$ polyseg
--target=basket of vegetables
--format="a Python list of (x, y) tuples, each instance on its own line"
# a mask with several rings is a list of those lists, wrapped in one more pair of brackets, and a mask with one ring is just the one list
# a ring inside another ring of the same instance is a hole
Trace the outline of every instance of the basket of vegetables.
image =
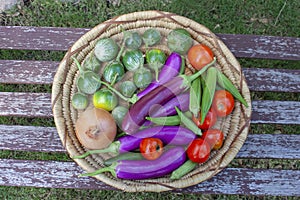
[(250, 93), (238, 62), (221, 40), (204, 26), (189, 19), (172, 13), (157, 11), (146, 11), (121, 15), (100, 24), (89, 31), (71, 46), (58, 67), (53, 83), (52, 96), (53, 113), (59, 136), (69, 155), (85, 172), (78, 176), (92, 176), (114, 187), (128, 192), (149, 191), (157, 192), (177, 189), (197, 184), (210, 178), (225, 168), (236, 155), (246, 139), (250, 123), (251, 109)]

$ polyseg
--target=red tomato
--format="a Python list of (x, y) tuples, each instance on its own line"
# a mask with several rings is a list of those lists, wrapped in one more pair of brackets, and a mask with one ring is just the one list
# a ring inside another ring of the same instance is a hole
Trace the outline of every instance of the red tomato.
[(163, 152), (163, 143), (160, 139), (156, 138), (144, 138), (140, 143), (140, 151), (144, 158), (148, 160), (154, 160), (160, 157)]
[(187, 154), (189, 159), (194, 162), (199, 163), (203, 163), (207, 161), (210, 155), (210, 145), (205, 141), (201, 138), (194, 139), (187, 149)]
[(217, 129), (209, 129), (203, 133), (202, 138), (209, 144), (212, 149), (217, 150), (221, 148), (223, 144), (224, 136), (224, 135), (222, 131)]
[(192, 66), (196, 69), (199, 70), (205, 66), (206, 65), (213, 61), (214, 55), (210, 48), (207, 46), (202, 44), (198, 44), (193, 46), (189, 49), (187, 57)]
[(201, 120), (201, 115), (199, 112), (199, 117), (197, 118), (196, 119), (193, 115), (192, 119), (193, 121), (200, 129), (205, 130), (209, 129), (211, 127), (216, 123), (217, 119), (217, 115), (215, 111), (211, 108), (207, 114), (204, 120), (203, 124), (200, 124)]
[(225, 90), (218, 90), (217, 92), (216, 90), (214, 97), (212, 105), (213, 108), (216, 112), (217, 116), (222, 117), (229, 115), (232, 111), (234, 107), (234, 99), (231, 93)]

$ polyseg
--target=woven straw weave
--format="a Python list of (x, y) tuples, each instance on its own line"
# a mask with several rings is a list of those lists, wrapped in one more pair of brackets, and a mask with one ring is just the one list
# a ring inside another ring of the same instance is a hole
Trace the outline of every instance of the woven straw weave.
[[(109, 173), (104, 173), (96, 176), (96, 178), (112, 186), (122, 190), (130, 192), (149, 191), (158, 192), (182, 188), (197, 184), (210, 178), (225, 168), (236, 155), (243, 144), (247, 136), (250, 122), (251, 109), (250, 94), (239, 64), (237, 60), (224, 44), (212, 32), (202, 25), (187, 18), (170, 13), (158, 11), (146, 11), (132, 13), (116, 17), (100, 24), (92, 29), (80, 38), (68, 51), (59, 66), (53, 82), (52, 99), (53, 112), (56, 125), (61, 140), (70, 156), (79, 155), (87, 151), (79, 142), (76, 136), (74, 126), (77, 118), (80, 113), (71, 106), (71, 99), (72, 95), (76, 90), (75, 81), (78, 75), (78, 70), (71, 57), (74, 56), (81, 64), (87, 56), (91, 53), (96, 43), (100, 38), (111, 37), (117, 41), (120, 42), (123, 37), (122, 30), (134, 30), (142, 33), (146, 30), (151, 27), (158, 29), (164, 37), (172, 30), (176, 28), (184, 28), (189, 32), (194, 40), (194, 44), (202, 43), (210, 47), (213, 51), (217, 59), (217, 66), (239, 89), (242, 95), (250, 106), (246, 108), (236, 100), (234, 112), (224, 119), (218, 121), (216, 126), (224, 131), (225, 140), (221, 149), (212, 153), (210, 159), (179, 180), (171, 181), (168, 176), (160, 178), (136, 181), (126, 180), (122, 180), (115, 178)], [(103, 154), (105, 155), (91, 155), (84, 159), (76, 159), (77, 164), (87, 172), (91, 172), (104, 166), (103, 160), (111, 155)], [(165, 38), (158, 48), (162, 48), (166, 53), (170, 53), (166, 46)], [(187, 62), (186, 75), (194, 72), (189, 63)]]

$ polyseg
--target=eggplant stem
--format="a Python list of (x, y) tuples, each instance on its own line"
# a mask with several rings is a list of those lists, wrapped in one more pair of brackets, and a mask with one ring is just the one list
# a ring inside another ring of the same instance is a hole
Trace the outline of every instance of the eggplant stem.
[(117, 162), (116, 162), (111, 165), (107, 167), (101, 168), (93, 172), (81, 174), (80, 173), (79, 177), (90, 176), (95, 176), (101, 173), (106, 172), (110, 172), (113, 176), (117, 178), (116, 173)]
[(82, 69), (81, 65), (78, 60), (74, 57), (72, 55), (72, 58), (77, 66), (79, 70), (81, 76), (82, 75), (84, 74), (84, 70)]
[(82, 159), (92, 154), (107, 153), (114, 153), (118, 154), (119, 153), (120, 143), (119, 141), (114, 141), (116, 142), (111, 143), (108, 147), (104, 149), (90, 150), (81, 155), (71, 157), (74, 159)]
[(134, 95), (130, 98), (128, 98), (124, 96), (118, 91), (116, 89), (112, 87), (107, 83), (102, 81), (96, 80), (98, 81), (106, 86), (112, 91), (116, 94), (122, 99), (133, 104), (138, 100), (138, 98), (136, 94)]

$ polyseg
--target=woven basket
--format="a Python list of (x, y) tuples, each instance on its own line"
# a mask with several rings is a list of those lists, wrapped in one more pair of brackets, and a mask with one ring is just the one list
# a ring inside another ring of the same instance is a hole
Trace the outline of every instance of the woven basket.
[[(218, 122), (216, 126), (221, 126), (225, 136), (224, 144), (220, 150), (212, 153), (210, 159), (205, 163), (200, 165), (195, 169), (180, 179), (173, 181), (167, 176), (161, 178), (136, 181), (116, 179), (109, 173), (105, 173), (95, 176), (98, 179), (109, 185), (122, 190), (130, 192), (150, 191), (157, 192), (165, 191), (192, 186), (208, 179), (216, 174), (226, 167), (229, 163), (236, 155), (246, 139), (249, 130), (251, 110), (250, 93), (238, 62), (222, 41), (215, 36), (212, 32), (205, 27), (187, 18), (166, 12), (156, 11), (143, 11), (122, 15), (102, 23), (92, 29), (80, 38), (68, 51), (59, 66), (53, 82), (52, 97), (53, 114), (58, 132), (62, 142), (70, 156), (82, 154), (88, 150), (81, 145), (76, 137), (74, 126), (79, 114), (70, 104), (72, 95), (76, 90), (75, 81), (78, 75), (78, 70), (71, 57), (74, 56), (81, 64), (87, 56), (91, 53), (96, 43), (99, 38), (111, 37), (119, 42), (123, 37), (122, 30), (134, 30), (142, 33), (150, 27), (156, 28), (161, 32), (162, 36), (166, 36), (170, 31), (176, 28), (184, 28), (191, 34), (195, 44), (202, 43), (210, 47), (214, 53), (217, 59), (216, 67), (220, 69), (239, 89), (242, 95), (249, 104), (248, 109), (237, 101), (235, 103), (235, 108), (232, 114)], [(91, 172), (104, 166), (102, 160), (110, 156), (106, 154), (104, 155), (91, 155), (84, 159), (76, 159), (77, 164), (87, 172)], [(186, 62), (187, 67), (185, 73), (189, 74), (194, 72), (190, 64)], [(169, 53), (164, 39), (159, 47)]]

